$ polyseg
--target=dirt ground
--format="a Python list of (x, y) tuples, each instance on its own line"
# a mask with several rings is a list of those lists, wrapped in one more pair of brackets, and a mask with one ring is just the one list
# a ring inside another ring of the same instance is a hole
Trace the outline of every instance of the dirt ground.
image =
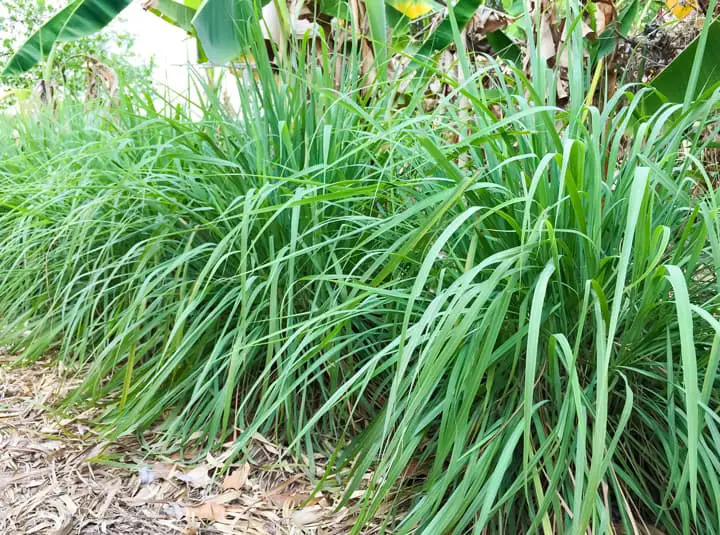
[[(73, 386), (73, 380), (58, 366), (44, 361), (28, 367), (12, 367), (12, 356), (0, 351), (0, 535), (42, 534), (57, 535), (84, 534), (180, 534), (191, 535), (224, 533), (261, 534), (334, 534), (347, 532), (354, 519), (350, 509), (333, 507), (338, 497), (326, 493), (313, 495), (313, 487), (306, 474), (288, 461), (277, 447), (258, 436), (251, 455), (253, 462), (236, 464), (220, 475), (230, 448), (207, 456), (203, 462), (188, 466), (177, 455), (150, 457), (135, 438), (130, 437), (111, 443), (102, 440), (88, 424), (93, 412), (60, 414), (51, 405)], [(318, 471), (322, 470), (322, 459), (318, 459)]]

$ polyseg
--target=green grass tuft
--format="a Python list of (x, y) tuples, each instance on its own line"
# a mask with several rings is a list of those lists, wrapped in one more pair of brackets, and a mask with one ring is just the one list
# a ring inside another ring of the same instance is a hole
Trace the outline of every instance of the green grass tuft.
[[(356, 532), (388, 500), (410, 500), (396, 532), (447, 533), (488, 532), (602, 533), (621, 523), (628, 533), (645, 522), (669, 533), (720, 532), (720, 419), (718, 415), (720, 194), (700, 162), (707, 132), (718, 134), (720, 93), (703, 103), (665, 108), (641, 121), (634, 113), (638, 100), (622, 92), (598, 109), (573, 96), (567, 110), (556, 107), (551, 73), (532, 66), (547, 88), (532, 85), (517, 71), (488, 62), (426, 114), (415, 94), (406, 108), (394, 108), (394, 83), (367, 95), (358, 89), (359, 68), (350, 54), (339, 90), (329, 76), (336, 58), (319, 55), (322, 69), (297, 60), (297, 76), (260, 67), (257, 81), (238, 85), (243, 107), (237, 115), (225, 109), (211, 90), (197, 105), (203, 118), (194, 122), (182, 108), (159, 110), (132, 94), (111, 114), (63, 107), (56, 116), (5, 118), (0, 126), (0, 310), (2, 342), (12, 342), (30, 360), (53, 350), (67, 366), (85, 366), (84, 382), (67, 402), (103, 404), (105, 429), (112, 435), (140, 431), (159, 422), (168, 443), (182, 442), (201, 430), (210, 449), (236, 432), (238, 456), (256, 431), (285, 443), (294, 454), (335, 451), (337, 466), (351, 467), (348, 496), (373, 469)], [(571, 69), (571, 87), (587, 87), (582, 69)], [(498, 90), (486, 92), (486, 79), (496, 80)]]

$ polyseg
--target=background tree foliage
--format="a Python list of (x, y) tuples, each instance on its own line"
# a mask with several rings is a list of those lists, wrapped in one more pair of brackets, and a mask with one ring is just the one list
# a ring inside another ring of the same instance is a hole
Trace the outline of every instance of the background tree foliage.
[[(52, 79), (61, 89), (66, 96), (80, 97), (85, 94), (88, 85), (87, 58), (94, 58), (114, 71), (119, 79), (140, 89), (149, 85), (153, 65), (133, 51), (134, 38), (127, 32), (120, 29), (118, 25), (113, 25), (104, 31), (76, 40), (59, 43), (56, 48), (54, 66), (51, 72)], [(0, 6), (0, 63), (6, 63), (22, 43), (57, 11), (64, 6), (67, 2), (55, 0), (4, 0)], [(28, 96), (43, 75), (45, 63), (33, 67), (27, 72), (6, 76), (0, 84), (0, 109), (5, 108)]]

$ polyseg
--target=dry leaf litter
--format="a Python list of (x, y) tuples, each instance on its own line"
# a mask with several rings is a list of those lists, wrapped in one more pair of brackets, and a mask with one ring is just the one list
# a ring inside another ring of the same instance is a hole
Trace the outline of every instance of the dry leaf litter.
[[(258, 435), (254, 441), (249, 462), (238, 463), (223, 472), (232, 444), (228, 443), (225, 450), (207, 456), (203, 462), (190, 465), (178, 454), (167, 457), (150, 457), (135, 438), (129, 436), (114, 442), (106, 442), (88, 425), (94, 411), (60, 414), (51, 407), (77, 384), (61, 366), (42, 361), (26, 367), (13, 367), (13, 357), (0, 349), (0, 535), (46, 534), (53, 535), (88, 534), (181, 534), (188, 535), (238, 533), (247, 534), (339, 534), (348, 532), (355, 518), (353, 509), (346, 507), (337, 509), (341, 491), (317, 493), (307, 474), (308, 468), (295, 465), (282, 455), (281, 449)], [(319, 457), (314, 461), (318, 475), (324, 471), (323, 459)], [(355, 501), (362, 497), (363, 491), (356, 491)], [(366, 533), (379, 531), (379, 526)]]

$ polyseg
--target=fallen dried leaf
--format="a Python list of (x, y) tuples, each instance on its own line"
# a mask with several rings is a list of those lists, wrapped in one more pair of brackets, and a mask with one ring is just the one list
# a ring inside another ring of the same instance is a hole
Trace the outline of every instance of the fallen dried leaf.
[(468, 25), (468, 31), (485, 34), (491, 33), (505, 28), (516, 19), (503, 12), (491, 8), (486, 6), (480, 6), (473, 16)]
[(556, 47), (553, 35), (550, 21), (547, 16), (543, 15), (540, 25), (540, 53), (542, 58), (547, 61), (549, 66), (553, 66), (556, 53)]
[(212, 502), (207, 502), (195, 507), (186, 507), (186, 515), (191, 518), (196, 518), (200, 520), (224, 521), (226, 518), (226, 506)]
[(189, 471), (184, 473), (178, 473), (174, 476), (180, 480), (195, 488), (201, 488), (206, 486), (212, 482), (212, 480), (208, 474), (208, 467), (204, 465), (200, 465)]
[(280, 483), (271, 489), (267, 490), (267, 494), (270, 495), (276, 494), (290, 485), (298, 481), (303, 478), (303, 474), (296, 474), (290, 478)]
[(185, 512), (184, 508), (180, 505), (176, 503), (170, 503), (166, 504), (162, 504), (160, 509), (162, 513), (166, 516), (176, 519), (180, 519), (185, 516)]
[(223, 490), (239, 490), (243, 488), (247, 480), (250, 470), (250, 466), (248, 463), (244, 463), (241, 467), (235, 470), (224, 479), (222, 486)]
[(267, 501), (278, 507), (288, 506), (293, 507), (305, 502), (310, 496), (308, 493), (274, 493), (266, 496)]
[(171, 479), (175, 470), (175, 465), (166, 463), (155, 463), (148, 467), (146, 466), (139, 468), (139, 478), (141, 484), (149, 484), (156, 480), (161, 479), (167, 480)]
[[(220, 451), (208, 456), (191, 447), (154, 464), (133, 437), (122, 438), (112, 443), (102, 442), (92, 431), (81, 437), (86, 431), (73, 431), (96, 417), (96, 408), (61, 420), (43, 408), (66, 396), (69, 390), (77, 385), (76, 379), (59, 381), (54, 369), (44, 365), (16, 368), (10, 366), (12, 359), (0, 349), (0, 428), (0, 533), (44, 534), (99, 533), (180, 533), (195, 535), (205, 531), (204, 522), (212, 533), (260, 535), (273, 531), (303, 533), (306, 526), (323, 533), (344, 533), (354, 517), (352, 508), (333, 509), (334, 499), (322, 495), (309, 500), (307, 475), (284, 463), (284, 452), (259, 434), (253, 442), (253, 466), (235, 465), (229, 471), (225, 491), (218, 495), (224, 479), (213, 480), (214, 469), (226, 465), (228, 452), (234, 448), (234, 443), (228, 443)], [(93, 459), (105, 451), (115, 456), (124, 464), (138, 467), (133, 470), (96, 463)], [(325, 457), (316, 455), (315, 468), (319, 477), (325, 474)], [(196, 501), (188, 507), (187, 500), (196, 497), (207, 502)], [(362, 479), (369, 480), (373, 473), (367, 473)], [(263, 496), (275, 493), (271, 501)], [(203, 460), (192, 462), (188, 456)]]
[(326, 512), (320, 505), (314, 505), (316, 506), (307, 507), (293, 512), (291, 519), (297, 525), (301, 527), (318, 522), (325, 516)]
[(596, 31), (599, 36), (616, 18), (615, 6), (610, 2), (598, 2), (596, 5)]

